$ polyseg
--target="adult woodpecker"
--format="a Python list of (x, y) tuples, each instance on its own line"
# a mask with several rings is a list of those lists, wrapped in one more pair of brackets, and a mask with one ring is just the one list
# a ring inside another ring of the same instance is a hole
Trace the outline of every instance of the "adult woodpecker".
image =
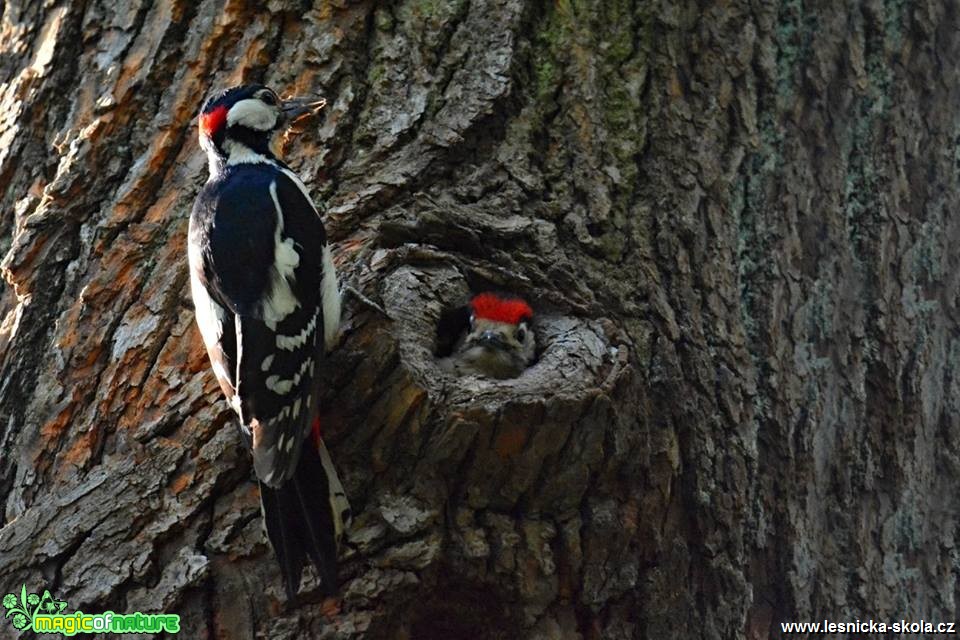
[(441, 361), (441, 366), (447, 370), (462, 375), (470, 374), (502, 379), (516, 377), (533, 362), (536, 349), (534, 334), (529, 325), (533, 317), (533, 311), (525, 301), (517, 298), (504, 298), (492, 293), (483, 293), (474, 297), (469, 304), (469, 327), (467, 333), (457, 344), (452, 356)]
[(309, 558), (318, 569), (325, 594), (335, 594), (337, 547), (351, 513), (339, 478), (318, 432), (311, 438), (311, 429), (318, 430), (318, 372), (326, 350), (336, 338), (340, 316), (338, 281), (321, 218), (300, 178), (272, 152), (272, 139), (294, 120), (323, 106), (321, 101), (303, 99), (281, 100), (273, 90), (261, 85), (243, 85), (220, 92), (204, 102), (199, 120), (200, 144), (208, 156), (209, 178), (195, 201), (190, 220), (188, 247), (192, 294), (197, 320), (214, 374), (230, 406), (238, 414), (241, 433), (252, 454), (267, 535), (278, 560), (288, 598), (293, 599), (299, 588), (303, 567)]

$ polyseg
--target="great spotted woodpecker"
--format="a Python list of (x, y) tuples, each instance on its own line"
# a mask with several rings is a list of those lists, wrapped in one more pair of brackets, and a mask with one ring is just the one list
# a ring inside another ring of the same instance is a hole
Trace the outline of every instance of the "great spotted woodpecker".
[(536, 347), (534, 334), (529, 325), (533, 317), (533, 311), (525, 301), (517, 298), (504, 298), (491, 293), (483, 293), (474, 297), (469, 304), (469, 324), (467, 332), (457, 344), (451, 357), (441, 360), (441, 365), (444, 369), (462, 375), (478, 375), (500, 379), (516, 377), (531, 364), (535, 356)]
[(299, 588), (303, 567), (309, 558), (317, 567), (325, 594), (336, 593), (337, 547), (351, 514), (344, 491), (322, 439), (309, 437), (318, 424), (318, 374), (326, 350), (336, 338), (340, 316), (338, 281), (321, 218), (300, 178), (272, 152), (272, 139), (292, 121), (321, 107), (321, 101), (300, 99), (282, 101), (274, 91), (262, 85), (244, 85), (218, 93), (204, 103), (199, 120), (200, 144), (208, 156), (209, 178), (196, 199), (190, 220), (188, 247), (192, 295), (198, 323), (214, 373), (229, 404), (238, 415), (243, 440), (251, 450), (267, 535), (279, 562), (288, 598), (293, 599)]

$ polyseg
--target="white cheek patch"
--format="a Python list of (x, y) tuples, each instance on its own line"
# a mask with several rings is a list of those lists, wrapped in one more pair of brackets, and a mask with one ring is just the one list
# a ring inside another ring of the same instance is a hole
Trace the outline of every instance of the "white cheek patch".
[(258, 99), (252, 98), (239, 101), (231, 107), (227, 115), (227, 126), (237, 125), (260, 131), (270, 131), (277, 125), (277, 114), (275, 110)]

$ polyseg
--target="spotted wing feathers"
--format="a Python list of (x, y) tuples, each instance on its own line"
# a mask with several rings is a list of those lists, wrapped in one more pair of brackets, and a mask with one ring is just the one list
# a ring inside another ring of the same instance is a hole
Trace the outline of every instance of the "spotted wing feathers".
[[(237, 333), (239, 346), (237, 395), (240, 399), (241, 422), (249, 429), (256, 475), (266, 485), (276, 487), (293, 476), (300, 452), (300, 446), (309, 433), (314, 396), (314, 381), (317, 368), (319, 330), (310, 328), (316, 322), (304, 321), (304, 328), (294, 336), (298, 336), (305, 331), (306, 335), (298, 347), (290, 350), (276, 348), (279, 340), (296, 338), (272, 330), (260, 320), (237, 316)], [(313, 318), (319, 314), (319, 309), (313, 309)], [(284, 322), (281, 327), (290, 326)]]
[(308, 433), (317, 398), (315, 380), (323, 353), (324, 313), (323, 300), (325, 237), (321, 219), (305, 194), (287, 172), (260, 165), (231, 168), (221, 184), (199, 196), (191, 221), (191, 276), (199, 323), (215, 372), (229, 401), (241, 418), (242, 427), (252, 447), (256, 474), (263, 483), (276, 487), (293, 476), (300, 454), (300, 445)]

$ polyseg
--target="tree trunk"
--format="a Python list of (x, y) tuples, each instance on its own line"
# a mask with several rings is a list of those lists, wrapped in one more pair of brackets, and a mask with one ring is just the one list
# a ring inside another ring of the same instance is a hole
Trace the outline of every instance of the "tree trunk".
[[(291, 2), (6, 0), (0, 34), (0, 190), (4, 288), (0, 289), (0, 591), (49, 589), (72, 610), (178, 613), (185, 638), (497, 638), (582, 639), (779, 637), (784, 620), (956, 620), (960, 491), (960, 332), (958, 326), (960, 207), (960, 16), (954, 3), (923, 0), (665, 2), (462, 0)], [(344, 610), (332, 623), (323, 618), (315, 575), (302, 588), (300, 607), (285, 607), (278, 569), (264, 538), (251, 466), (206, 360), (188, 295), (185, 240), (190, 205), (207, 174), (194, 120), (206, 92), (242, 81), (263, 81), (282, 93), (321, 92), (330, 106), (285, 144), (285, 156), (323, 204), (343, 278), (385, 306), (387, 318), (348, 298), (343, 339), (329, 360), (322, 420), (357, 518), (340, 571)], [(476, 292), (493, 289), (525, 296), (537, 310), (538, 363), (514, 381), (454, 378), (437, 367), (438, 318)]]

